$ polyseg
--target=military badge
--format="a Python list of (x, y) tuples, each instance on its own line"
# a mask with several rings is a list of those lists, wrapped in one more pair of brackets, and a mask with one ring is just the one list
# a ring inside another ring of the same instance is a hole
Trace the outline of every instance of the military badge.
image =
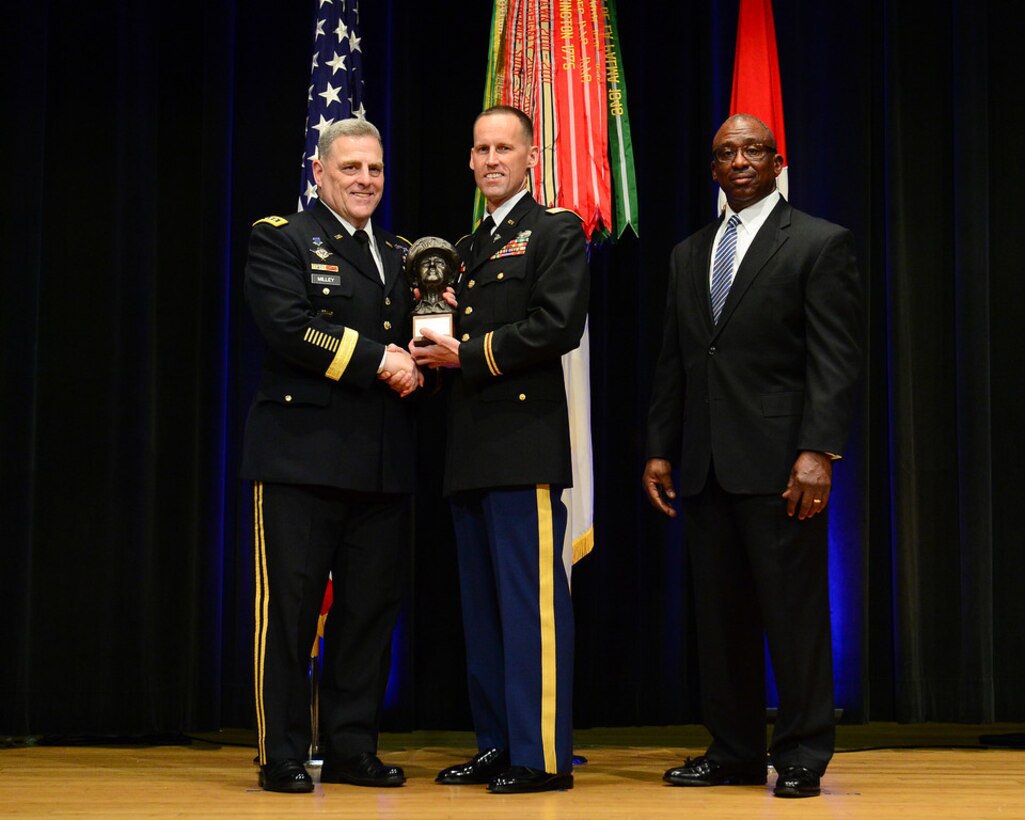
[(489, 258), (493, 260), (510, 256), (522, 255), (526, 253), (527, 246), (531, 233), (530, 229), (520, 232), (517, 236), (505, 245), (498, 251)]
[(331, 251), (324, 247), (323, 246), (323, 242), (319, 236), (312, 237), (312, 241), (316, 248), (310, 248), (310, 252), (316, 255), (322, 260), (326, 260), (331, 255)]

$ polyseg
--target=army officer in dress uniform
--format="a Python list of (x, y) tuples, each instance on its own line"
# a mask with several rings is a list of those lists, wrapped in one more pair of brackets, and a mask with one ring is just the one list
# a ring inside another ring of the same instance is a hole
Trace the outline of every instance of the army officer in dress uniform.
[(255, 692), (261, 786), (270, 791), (309, 792), (314, 786), (304, 766), (311, 735), (308, 666), (326, 581), (333, 573), (334, 605), (326, 622), (321, 707), (325, 760), (320, 781), (396, 787), (405, 780), (401, 768), (384, 766), (376, 756), (378, 720), (389, 672), (391, 635), (400, 603), (409, 538), (414, 470), (414, 415), (407, 396), (420, 384), (418, 369), (404, 347), (410, 339), (411, 294), (403, 273), (404, 244), (370, 220), (382, 196), (384, 178), (381, 136), (371, 123), (354, 119), (337, 122), (322, 132), (313, 169), (320, 197), (309, 210), (284, 218), (271, 216), (254, 224), (245, 274), (245, 295), (267, 347), (259, 389), (247, 418), (241, 473), (254, 487), (256, 579)]
[(560, 493), (572, 483), (567, 405), (560, 357), (579, 344), (587, 314), (589, 282), (585, 239), (579, 217), (569, 212), (539, 206), (526, 189), (527, 171), (538, 162), (531, 121), (517, 109), (499, 105), (477, 116), (469, 163), (489, 212), (474, 235), (457, 244), (465, 269), (456, 285), (458, 327), (456, 338), (423, 331), (435, 345), (410, 348), (419, 365), (456, 368), (450, 396), (444, 492), (450, 496), (457, 543), (470, 698), (479, 752), (472, 760), (443, 770), (436, 779), (443, 784), (486, 783), (493, 793), (529, 792), (572, 788), (572, 689), (574, 628), (570, 593), (561, 555), (567, 516)]

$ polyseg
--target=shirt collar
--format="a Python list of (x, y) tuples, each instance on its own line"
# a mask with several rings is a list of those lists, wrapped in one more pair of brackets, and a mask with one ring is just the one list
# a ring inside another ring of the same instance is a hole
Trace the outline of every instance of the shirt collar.
[[(529, 191), (525, 188), (521, 191), (514, 195), (504, 202), (490, 214), (495, 223), (496, 228), (500, 224), (516, 205)], [(496, 230), (493, 227), (492, 233)]]
[[(354, 234), (357, 229), (354, 225), (337, 213), (329, 206), (321, 200), (324, 205), (344, 227), (350, 237)], [(371, 248), (374, 244), (374, 234), (372, 226), (372, 220), (368, 219), (367, 223), (363, 229), (371, 240)]]
[(724, 222), (728, 221), (732, 215), (737, 215), (741, 224), (748, 230), (760, 225), (779, 201), (781, 195), (778, 190), (774, 190), (761, 200), (746, 207), (741, 212), (736, 212), (727, 204), (725, 208)]

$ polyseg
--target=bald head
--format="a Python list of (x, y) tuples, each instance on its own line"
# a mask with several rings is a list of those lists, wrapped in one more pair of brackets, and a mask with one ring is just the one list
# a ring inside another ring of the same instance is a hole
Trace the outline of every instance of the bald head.
[(717, 132), (713, 140), (711, 170), (713, 179), (722, 187), (731, 208), (736, 212), (763, 199), (775, 190), (777, 177), (782, 170), (783, 159), (776, 151), (775, 138), (766, 124), (758, 118), (748, 114), (736, 114), (725, 121)]

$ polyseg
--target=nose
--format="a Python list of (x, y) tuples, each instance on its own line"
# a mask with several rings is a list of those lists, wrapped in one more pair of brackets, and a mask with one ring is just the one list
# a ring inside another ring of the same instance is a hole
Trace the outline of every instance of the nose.
[(749, 161), (743, 151), (738, 150), (731, 162), (731, 167), (736, 168), (745, 168), (749, 166)]
[(495, 149), (491, 148), (488, 152), (486, 160), (487, 164), (492, 165), (497, 164), (497, 153)]

